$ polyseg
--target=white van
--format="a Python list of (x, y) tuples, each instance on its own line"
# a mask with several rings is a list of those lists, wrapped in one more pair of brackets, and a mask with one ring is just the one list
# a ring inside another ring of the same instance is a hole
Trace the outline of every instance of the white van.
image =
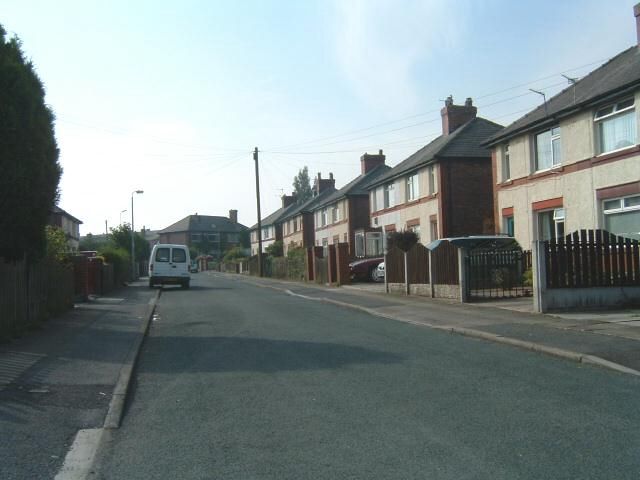
[(190, 284), (190, 274), (189, 270), (190, 262), (190, 257), (188, 247), (184, 245), (172, 244), (156, 244), (152, 250), (149, 262), (149, 287), (151, 288), (157, 284), (178, 284), (185, 288), (189, 288)]

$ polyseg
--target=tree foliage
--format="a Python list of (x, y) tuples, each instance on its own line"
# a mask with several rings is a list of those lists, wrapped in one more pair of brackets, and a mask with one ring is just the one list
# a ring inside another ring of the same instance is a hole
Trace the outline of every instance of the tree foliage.
[(58, 196), (58, 186), (62, 170), (58, 161), (59, 153), (54, 133), (54, 114), (45, 103), (45, 91), (32, 63), (25, 59), (19, 40), (15, 37), (7, 40), (5, 31), (0, 25), (0, 172), (0, 243), (0, 257), (13, 260), (26, 256), (30, 258), (41, 257), (45, 254), (46, 246), (45, 228), (52, 208), (55, 204)]
[(63, 263), (69, 260), (69, 247), (67, 241), (66, 235), (61, 228), (52, 226), (45, 226), (46, 242), (46, 258), (62, 263)]
[(283, 242), (280, 240), (274, 242), (265, 248), (265, 253), (270, 256), (273, 257), (282, 257), (283, 255)]
[(301, 204), (312, 197), (312, 191), (308, 171), (308, 167), (304, 166), (293, 179), (293, 194), (296, 195), (296, 203)]
[(418, 237), (416, 233), (412, 231), (408, 230), (407, 231), (391, 232), (387, 234), (387, 244), (389, 248), (396, 247), (405, 252), (409, 251), (418, 241)]
[[(124, 223), (121, 225), (110, 229), (111, 233), (109, 234), (110, 244), (114, 247), (130, 252), (131, 250), (131, 228), (128, 223)], [(135, 231), (134, 236), (134, 246), (135, 258), (140, 261), (149, 259), (150, 254), (150, 248), (148, 243), (141, 233)]]
[(247, 259), (243, 248), (239, 246), (236, 246), (229, 249), (225, 254), (223, 258), (224, 262), (232, 262)]

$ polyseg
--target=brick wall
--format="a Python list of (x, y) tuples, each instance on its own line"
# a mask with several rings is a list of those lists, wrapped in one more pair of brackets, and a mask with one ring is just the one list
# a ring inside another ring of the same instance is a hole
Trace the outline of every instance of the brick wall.
[(465, 159), (452, 159), (442, 163), (443, 169), (443, 179), (447, 184), (447, 188), (443, 192), (442, 204), (443, 216), (447, 218), (443, 226), (443, 237), (450, 237), (486, 234), (493, 234), (494, 230), (493, 221), (494, 216), (493, 203), (493, 187), (492, 164), (490, 158), (476, 159), (463, 158)]

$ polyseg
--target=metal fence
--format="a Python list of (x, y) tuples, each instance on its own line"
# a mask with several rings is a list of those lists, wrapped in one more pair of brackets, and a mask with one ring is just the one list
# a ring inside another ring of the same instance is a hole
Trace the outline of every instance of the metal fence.
[(472, 250), (465, 259), (468, 277), (468, 294), (470, 299), (479, 298), (499, 298), (531, 296), (533, 292), (531, 272), (531, 251), (524, 251), (519, 248), (509, 248), (507, 249), (488, 249)]

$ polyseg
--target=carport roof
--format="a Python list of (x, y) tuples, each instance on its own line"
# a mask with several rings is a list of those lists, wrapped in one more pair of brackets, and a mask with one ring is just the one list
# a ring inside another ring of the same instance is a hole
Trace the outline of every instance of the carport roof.
[(514, 237), (504, 236), (488, 236), (474, 236), (460, 237), (446, 238), (435, 240), (426, 245), (427, 249), (432, 250), (436, 249), (442, 242), (447, 241), (457, 247), (468, 249), (487, 248), (503, 248), (515, 245), (516, 246), (520, 246)]

